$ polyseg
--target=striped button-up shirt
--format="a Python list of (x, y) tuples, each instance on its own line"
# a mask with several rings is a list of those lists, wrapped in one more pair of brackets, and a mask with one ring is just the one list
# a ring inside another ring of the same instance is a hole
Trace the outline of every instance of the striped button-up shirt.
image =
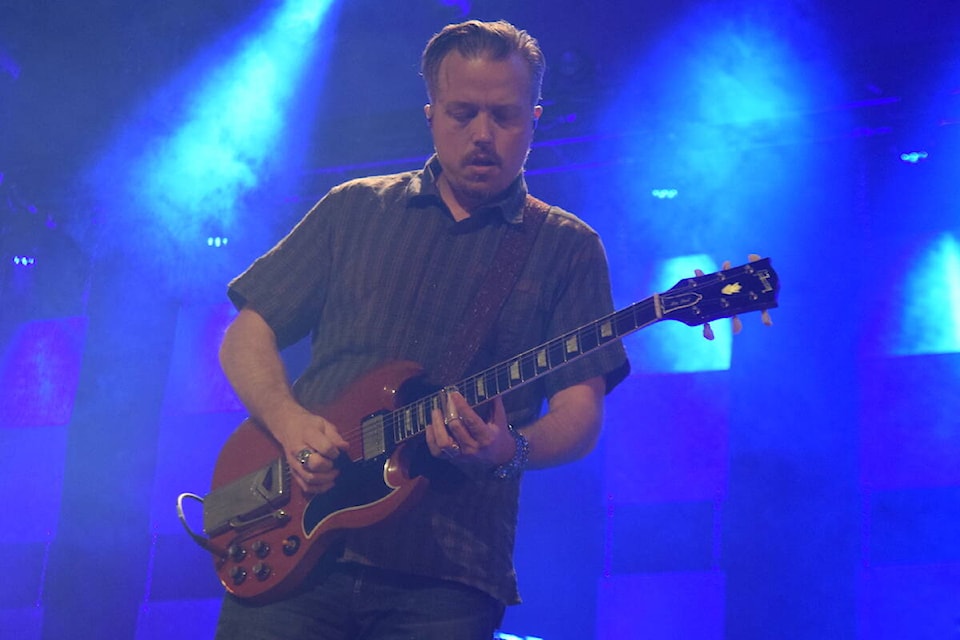
[[(435, 181), (441, 167), (434, 157), (423, 170), (351, 181), (332, 189), (283, 240), (230, 284), (229, 295), (238, 307), (247, 306), (262, 315), (276, 334), (281, 349), (311, 335), (311, 360), (294, 387), (298, 398), (308, 408), (333, 402), (349, 383), (378, 364), (393, 360), (413, 360), (430, 372), (454, 341), (464, 312), (481, 286), (506, 228), (521, 222), (526, 185), (521, 175), (502, 200), (464, 220), (456, 222), (441, 200)], [(494, 478), (492, 473), (440, 473), (414, 507), (384, 523), (350, 532), (338, 551), (345, 560), (466, 583), (509, 605), (519, 601), (512, 560), (519, 480)], [(597, 233), (574, 216), (553, 206), (476, 363), (485, 367), (507, 359), (612, 311), (606, 259)], [(559, 390), (595, 376), (605, 376), (611, 389), (629, 370), (622, 346), (616, 341), (505, 396), (510, 423), (521, 427), (537, 418), (544, 400)]]

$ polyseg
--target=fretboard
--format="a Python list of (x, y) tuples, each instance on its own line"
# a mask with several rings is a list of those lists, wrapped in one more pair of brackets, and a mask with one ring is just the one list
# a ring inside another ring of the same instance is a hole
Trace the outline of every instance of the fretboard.
[[(551, 340), (543, 344), (468, 377), (453, 385), (464, 397), (471, 406), (477, 406), (529, 383), (639, 329), (658, 322), (663, 316), (661, 296), (654, 295)], [(429, 423), (432, 409), (440, 407), (440, 391), (389, 412), (371, 417), (364, 425), (364, 458), (372, 458), (423, 432)]]

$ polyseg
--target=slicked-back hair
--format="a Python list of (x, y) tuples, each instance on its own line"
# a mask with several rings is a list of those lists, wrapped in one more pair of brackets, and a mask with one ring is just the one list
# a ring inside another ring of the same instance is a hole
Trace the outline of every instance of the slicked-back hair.
[(482, 58), (501, 61), (516, 53), (527, 63), (530, 73), (533, 106), (540, 102), (542, 82), (546, 66), (543, 54), (536, 39), (506, 21), (486, 22), (472, 20), (449, 25), (433, 36), (427, 44), (421, 58), (421, 71), (430, 101), (435, 100), (441, 63), (450, 52), (456, 51), (466, 59)]

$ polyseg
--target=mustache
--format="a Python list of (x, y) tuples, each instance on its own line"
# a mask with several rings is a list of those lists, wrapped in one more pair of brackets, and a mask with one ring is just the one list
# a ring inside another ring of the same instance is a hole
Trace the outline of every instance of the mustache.
[(478, 152), (473, 152), (466, 156), (463, 163), (466, 165), (480, 164), (487, 165), (495, 165), (499, 166), (502, 163), (500, 158), (496, 153), (484, 152), (480, 151)]

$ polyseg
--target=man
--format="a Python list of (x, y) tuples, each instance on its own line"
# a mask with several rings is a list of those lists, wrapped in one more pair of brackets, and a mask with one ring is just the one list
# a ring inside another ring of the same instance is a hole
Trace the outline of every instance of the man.
[[(328, 192), (287, 237), (230, 284), (229, 295), (240, 310), (226, 332), (220, 351), (223, 369), (253, 418), (271, 432), (284, 451), (300, 488), (310, 494), (329, 491), (341, 469), (333, 464), (349, 446), (341, 426), (305, 409), (331, 403), (353, 379), (387, 360), (413, 360), (429, 371), (440, 369), (458, 348), (464, 317), (485, 281), (502, 240), (538, 212), (528, 205), (523, 169), (542, 107), (538, 104), (545, 60), (534, 38), (506, 23), (467, 22), (446, 27), (428, 43), (421, 62), (430, 103), (424, 108), (436, 153), (423, 170), (351, 181)], [(219, 638), (343, 638), (490, 639), (506, 606), (520, 602), (512, 562), (520, 472), (526, 467), (547, 467), (576, 459), (591, 451), (600, 431), (604, 393), (618, 383), (629, 369), (622, 346), (616, 341), (492, 403), (492, 410), (482, 418), (459, 393), (450, 393), (447, 410), (433, 410), (421, 452), (430, 487), (409, 509), (378, 524), (348, 532), (297, 591), (280, 602), (259, 606), (226, 595), (218, 630)], [(569, 213), (544, 205), (541, 225), (519, 269), (519, 275), (475, 355), (466, 353), (472, 372), (504, 360), (612, 311), (605, 255), (595, 232)], [(311, 363), (291, 390), (278, 350), (312, 333)]]

